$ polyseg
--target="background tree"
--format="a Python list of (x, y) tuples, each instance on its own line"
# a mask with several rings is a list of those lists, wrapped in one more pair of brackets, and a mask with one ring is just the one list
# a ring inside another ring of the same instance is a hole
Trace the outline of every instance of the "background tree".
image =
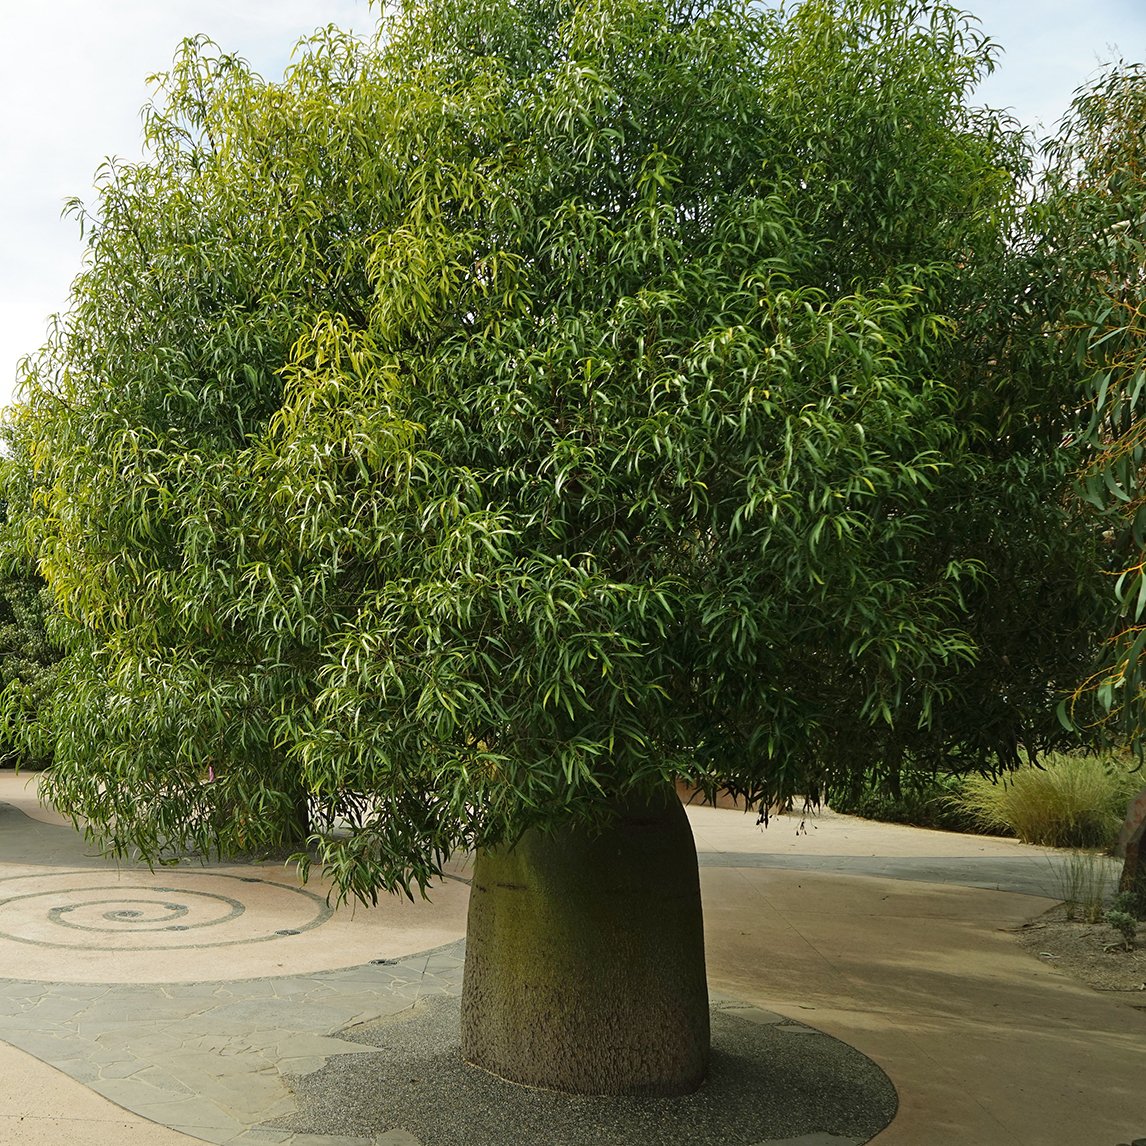
[[(40, 712), (49, 705), (55, 684), (60, 651), (49, 635), (45, 618), (44, 583), (35, 571), (26, 553), (18, 550), (6, 554), (0, 561), (0, 720), (0, 766), (41, 768), (50, 763), (51, 732), (41, 727)], [(0, 502), (0, 535), (7, 518), (7, 506)]]
[[(1141, 756), (1146, 734), (1146, 443), (1146, 66), (1122, 63), (1079, 92), (1049, 151), (1052, 160), (1039, 210), (1045, 259), (1056, 270), (1048, 296), (1057, 304), (1050, 319), (1081, 375), (1088, 380), (1085, 392), (1090, 418), (1083, 435), (1087, 450), (1083, 476), (1083, 496), (1104, 514), (1111, 559), (1115, 621), (1095, 664), (1064, 707), (1075, 722), (1108, 728)], [(1128, 845), (1121, 886), (1135, 895), (1139, 914), (1146, 913), (1146, 874), (1138, 838)]]
[(1097, 718), (1140, 747), (1145, 728), (1143, 699), (1146, 640), (1146, 507), (1142, 479), (1146, 448), (1143, 415), (1146, 403), (1146, 66), (1121, 64), (1081, 90), (1048, 150), (1051, 161), (1038, 209), (1043, 255), (1050, 268), (1051, 319), (1086, 385), (1089, 420), (1085, 430), (1084, 497), (1105, 514), (1118, 618), (1104, 647), (1101, 665), (1076, 693), (1075, 715), (1083, 722)]
[(57, 693), (51, 796), (115, 852), (281, 845), (310, 825), (317, 856), (345, 896), (427, 887), (451, 851), (477, 850), (462, 1019), (465, 1056), (511, 1079), (593, 1092), (669, 1092), (697, 1086), (707, 1065), (707, 1013), (695, 854), (672, 781), (730, 787), (759, 805), (911, 758), (985, 766), (1060, 735), (1052, 700), (1092, 653), (1096, 531), (1066, 492), (1075, 458), (1061, 446), (1079, 402), (1027, 300), (1035, 268), (1019, 238), (1030, 147), (1014, 123), (966, 103), (993, 50), (968, 18), (943, 3), (811, 0), (783, 12), (743, 3), (416, 1), (397, 9), (370, 46), (323, 34), (276, 85), (199, 41), (187, 44), (147, 121), (148, 159), (105, 171), (85, 268), (49, 347), (33, 362), (9, 432), (18, 523), (73, 630), (66, 689)]

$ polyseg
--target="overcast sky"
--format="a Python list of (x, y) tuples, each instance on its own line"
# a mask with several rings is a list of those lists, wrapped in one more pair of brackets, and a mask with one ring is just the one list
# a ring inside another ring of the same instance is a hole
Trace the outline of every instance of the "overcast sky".
[[(6, 51), (0, 75), (0, 357), (0, 405), (6, 403), (13, 388), (18, 358), (42, 343), (48, 316), (65, 305), (69, 282), (80, 266), (82, 247), (75, 221), (59, 217), (63, 201), (73, 195), (91, 201), (93, 173), (105, 156), (139, 157), (139, 110), (150, 95), (145, 76), (165, 69), (182, 37), (205, 32), (226, 49), (246, 57), (267, 79), (280, 75), (298, 38), (329, 22), (363, 33), (374, 24), (367, 0), (38, 0), (37, 4), (0, 0), (0, 30)], [(978, 14), (986, 31), (1006, 52), (998, 71), (981, 88), (980, 102), (1012, 109), (1021, 121), (1050, 130), (1069, 104), (1072, 92), (1104, 62), (1117, 57), (1146, 60), (1146, 2), (1142, 0), (966, 0), (965, 6)]]

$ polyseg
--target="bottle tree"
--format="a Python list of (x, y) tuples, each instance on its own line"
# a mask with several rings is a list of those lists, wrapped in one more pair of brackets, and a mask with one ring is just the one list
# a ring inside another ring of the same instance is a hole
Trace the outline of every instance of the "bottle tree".
[(105, 170), (85, 267), (11, 418), (9, 499), (71, 632), (67, 685), (53, 696), (51, 796), (115, 853), (281, 846), (302, 835), (343, 896), (426, 890), (452, 852), (476, 852), (463, 1004), (466, 1059), (516, 1081), (592, 1093), (676, 1093), (697, 1086), (707, 1070), (708, 1022), (696, 853), (672, 783), (731, 788), (757, 806), (909, 760), (957, 768), (1007, 760), (1060, 734), (1052, 703), (1090, 655), (1096, 613), (1094, 529), (1069, 490), (1077, 390), (1029, 300), (1037, 269), (1021, 231), (1030, 148), (1016, 124), (968, 102), (994, 51), (969, 18), (943, 3), (812, 0), (787, 8), (673, 0), (411, 0), (389, 12), (371, 44), (323, 33), (274, 84), (202, 42), (188, 42), (147, 117), (147, 158)]

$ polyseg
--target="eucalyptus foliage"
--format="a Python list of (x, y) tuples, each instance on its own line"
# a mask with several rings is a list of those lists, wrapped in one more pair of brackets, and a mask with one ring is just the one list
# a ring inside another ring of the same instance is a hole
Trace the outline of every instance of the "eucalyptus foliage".
[(452, 849), (496, 845), (528, 829), (600, 818), (609, 797), (650, 791), (677, 777), (768, 801), (905, 759), (983, 766), (1054, 738), (1053, 701), (1092, 653), (1095, 531), (1065, 495), (1076, 458), (1062, 447), (1079, 401), (1027, 299), (1035, 270), (1021, 231), (1031, 147), (1015, 123), (968, 100), (995, 52), (970, 19), (942, 2), (811, 0), (783, 9), (724, 0), (698, 6), (676, 0), (409, 0), (386, 17), (371, 44), (324, 32), (305, 44), (282, 82), (268, 83), (205, 41), (187, 41), (145, 118), (146, 160), (106, 166), (88, 228), (88, 260), (45, 350), (32, 361), (8, 435), (15, 465), (8, 494), (70, 631), (69, 686), (55, 695), (52, 797), (116, 852), (279, 846), (306, 833), (345, 895), (425, 886)]
[(1146, 64), (1116, 65), (1079, 92), (1049, 151), (1051, 162), (1038, 210), (1044, 256), (1054, 269), (1048, 296), (1054, 301), (1053, 322), (1080, 376), (1087, 379), (1085, 396), (1089, 422), (1083, 434), (1088, 450), (1083, 471), (1083, 497), (1105, 513), (1118, 615), (1097, 670), (1075, 691), (1071, 713), (1080, 724), (1098, 718), (1141, 748), (1146, 724), (1146, 502), (1142, 478), (1146, 452)]

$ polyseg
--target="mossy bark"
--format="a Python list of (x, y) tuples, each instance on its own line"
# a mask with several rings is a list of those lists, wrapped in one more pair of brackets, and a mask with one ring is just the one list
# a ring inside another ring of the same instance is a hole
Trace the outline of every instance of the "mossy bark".
[(462, 1007), (462, 1052), (466, 1061), (514, 1082), (581, 1094), (674, 1095), (696, 1090), (706, 1075), (709, 1053), (709, 1020), (698, 868), (691, 830), (680, 802), (670, 790), (648, 804), (623, 806), (614, 825), (599, 835), (578, 828), (550, 834), (529, 831), (514, 847), (481, 852), (476, 859), (470, 903)]

